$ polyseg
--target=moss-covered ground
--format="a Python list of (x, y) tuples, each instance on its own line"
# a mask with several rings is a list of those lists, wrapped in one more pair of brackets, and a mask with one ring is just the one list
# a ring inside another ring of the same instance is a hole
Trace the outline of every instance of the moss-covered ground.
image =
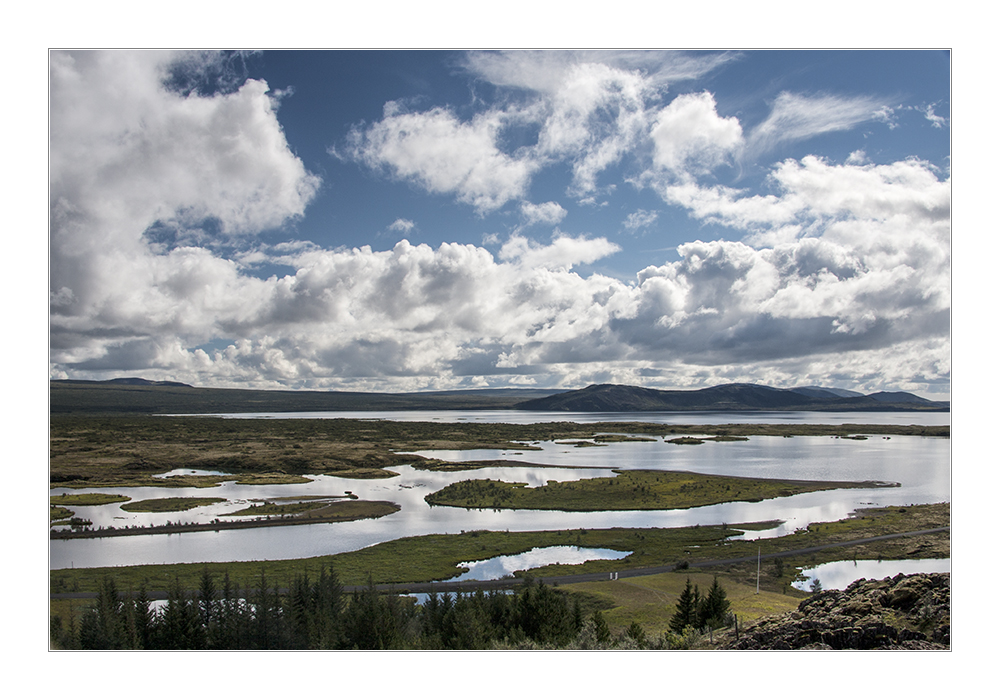
[(454, 483), (424, 498), (430, 505), (472, 508), (561, 510), (570, 511), (657, 510), (689, 508), (735, 501), (757, 501), (815, 491), (843, 488), (871, 488), (873, 483), (760, 479), (700, 474), (689, 472), (653, 470), (615, 470), (617, 476), (564, 482), (550, 481), (544, 486), (529, 488), (523, 483), (512, 483), (499, 480), (467, 480)]
[(149, 499), (131, 502), (121, 506), (122, 510), (133, 512), (158, 513), (163, 512), (180, 512), (225, 501), (225, 499), (217, 498), (176, 497), (170, 498)]
[(604, 423), (580, 424), (565, 422), (522, 425), (513, 424), (406, 422), (328, 419), (239, 420), (205, 416), (184, 417), (115, 415), (100, 416), (52, 414), (50, 421), (50, 485), (77, 488), (143, 486), (211, 486), (232, 476), (180, 476), (161, 480), (153, 476), (181, 467), (226, 472), (244, 482), (289, 483), (313, 473), (355, 478), (390, 478), (389, 467), (406, 464), (435, 464), (411, 453), (416, 451), (486, 449), (525, 451), (533, 449), (532, 442), (555, 440), (604, 440), (698, 435), (726, 438), (766, 435), (913, 435), (949, 437), (949, 426), (821, 425), (736, 424), (703, 426), (642, 423)]
[[(619, 561), (597, 560), (574, 565), (552, 565), (531, 570), (535, 576), (609, 572), (687, 562), (695, 566), (698, 562), (757, 555), (758, 547), (764, 555), (882, 535), (948, 526), (951, 509), (947, 503), (873, 510), (837, 522), (817, 524), (788, 536), (758, 540), (726, 540), (740, 531), (733, 526), (640, 529), (636, 528), (526, 532), (473, 531), (455, 535), (430, 535), (397, 539), (357, 551), (334, 555), (291, 560), (132, 566), (83, 569), (65, 569), (50, 571), (51, 592), (96, 591), (103, 576), (115, 576), (123, 590), (137, 590), (144, 581), (148, 590), (165, 590), (176, 577), (184, 587), (196, 589), (203, 569), (220, 575), (228, 571), (233, 580), (251, 582), (264, 572), (271, 581), (285, 582), (304, 572), (318, 573), (321, 568), (332, 567), (346, 585), (363, 585), (367, 582), (397, 584), (448, 579), (460, 573), (457, 564), (524, 552), (536, 547), (572, 545), (632, 552)], [(797, 573), (795, 567), (846, 558), (909, 558), (917, 548), (928, 556), (948, 555), (948, 535), (888, 540), (855, 547), (835, 547), (798, 559), (787, 559), (782, 574), (762, 581), (762, 588), (783, 593)], [(719, 568), (719, 573), (750, 586), (756, 571), (755, 563)], [(348, 501), (337, 505), (348, 506), (359, 502)]]

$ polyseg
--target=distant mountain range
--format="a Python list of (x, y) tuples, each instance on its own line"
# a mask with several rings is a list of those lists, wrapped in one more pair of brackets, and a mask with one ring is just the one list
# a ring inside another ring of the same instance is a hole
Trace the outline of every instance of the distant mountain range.
[(260, 413), (348, 411), (477, 410), (498, 410), (511, 409), (519, 402), (552, 395), (559, 390), (526, 388), (441, 391), (394, 394), (355, 392), (239, 389), (196, 387), (177, 382), (148, 380), (140, 378), (119, 378), (106, 381), (50, 380), (50, 412), (54, 414), (67, 413), (191, 414), (234, 413)]
[(600, 412), (698, 411), (950, 411), (950, 402), (931, 401), (906, 392), (880, 392), (867, 395), (851, 391), (811, 386), (786, 390), (751, 384), (727, 384), (699, 390), (657, 390), (623, 385), (601, 384), (559, 394), (525, 401), (514, 405), (515, 409), (539, 411)]
[(904, 392), (882, 392), (866, 395), (851, 391), (811, 386), (788, 390), (749, 384), (727, 384), (700, 390), (666, 391), (629, 386), (605, 384), (572, 391), (545, 389), (482, 389), (391, 394), (354, 392), (228, 389), (195, 387), (177, 382), (148, 380), (140, 378), (121, 378), (104, 381), (52, 380), (50, 384), (50, 412), (55, 413), (250, 413), (340, 411), (439, 410), (513, 410), (561, 412), (736, 411), (949, 411), (949, 402), (935, 402)]

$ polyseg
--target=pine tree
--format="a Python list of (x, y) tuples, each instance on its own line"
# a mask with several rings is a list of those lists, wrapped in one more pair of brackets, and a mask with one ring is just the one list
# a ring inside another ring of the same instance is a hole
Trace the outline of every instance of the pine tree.
[(715, 628), (722, 626), (729, 611), (730, 605), (725, 591), (719, 583), (717, 577), (715, 577), (711, 588), (700, 608), (699, 613), (699, 626)]
[(690, 579), (687, 579), (686, 585), (680, 596), (676, 605), (676, 610), (669, 623), (670, 629), (677, 634), (682, 634), (685, 628), (690, 627), (697, 627), (699, 622), (698, 618), (700, 597), (695, 586), (693, 589)]
[(611, 634), (610, 629), (605, 619), (599, 610), (594, 612), (592, 619), (594, 623), (596, 640), (601, 646), (605, 646), (609, 644), (611, 640)]
[(625, 636), (631, 638), (640, 649), (644, 649), (648, 647), (649, 643), (644, 630), (638, 622), (633, 621), (625, 632)]
[(199, 595), (199, 610), (201, 623), (208, 637), (216, 636), (214, 628), (217, 626), (218, 606), (216, 599), (216, 592), (213, 578), (207, 567), (204, 566), (201, 577)]
[(313, 626), (314, 637), (312, 641), (314, 648), (323, 649), (334, 649), (343, 648), (344, 603), (343, 588), (335, 571), (331, 567), (329, 570), (321, 569), (319, 578), (312, 590), (313, 608), (316, 619)]

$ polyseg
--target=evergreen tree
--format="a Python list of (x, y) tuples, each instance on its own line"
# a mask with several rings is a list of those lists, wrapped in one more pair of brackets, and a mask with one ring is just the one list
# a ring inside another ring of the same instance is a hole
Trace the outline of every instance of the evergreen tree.
[(730, 608), (730, 604), (723, 588), (715, 577), (709, 592), (699, 608), (699, 627), (717, 628), (723, 625)]
[(312, 648), (313, 630), (316, 614), (312, 599), (312, 590), (307, 575), (297, 575), (293, 580), (283, 606), (283, 616), (288, 628), (288, 635), (290, 648), (297, 649), (307, 649)]
[(345, 601), (342, 586), (335, 571), (331, 567), (329, 571), (321, 569), (319, 578), (311, 591), (315, 618), (312, 632), (314, 648), (323, 649), (332, 649), (343, 648), (343, 614)]
[(609, 644), (611, 640), (611, 634), (610, 629), (605, 619), (599, 610), (594, 612), (592, 619), (594, 623), (596, 640), (601, 646), (605, 646)]
[(252, 646), (257, 649), (279, 649), (284, 648), (285, 628), (283, 622), (280, 597), (278, 590), (269, 585), (264, 571), (262, 570), (258, 586), (251, 598), (252, 602), (254, 627)]
[(218, 606), (214, 580), (207, 567), (204, 567), (201, 576), (199, 594), (199, 611), (201, 620), (201, 624), (205, 632), (207, 638), (214, 637), (217, 624)]
[(204, 649), (205, 640), (200, 615), (195, 605), (187, 596), (180, 585), (179, 581), (176, 577), (169, 590), (167, 603), (156, 618), (154, 642), (154, 649)]
[(685, 628), (699, 626), (699, 597), (696, 587), (693, 588), (690, 579), (687, 579), (686, 586), (677, 600), (675, 613), (671, 618), (669, 624), (670, 629), (677, 634), (682, 634)]
[(101, 584), (95, 606), (86, 611), (81, 619), (80, 638), (81, 647), (85, 649), (123, 649), (129, 647), (124, 618), (123, 607), (114, 580), (106, 576)]
[(399, 648), (401, 640), (396, 611), (385, 596), (379, 595), (370, 576), (369, 583), (363, 590), (355, 592), (347, 609), (345, 629), (349, 648), (355, 648), (361, 650), (377, 650)]
[(139, 592), (132, 602), (136, 643), (132, 648), (141, 649), (151, 649), (151, 636), (153, 632), (154, 615), (147, 592), (145, 580), (141, 585)]
[(625, 636), (631, 638), (640, 649), (644, 649), (648, 647), (648, 640), (642, 627), (635, 621), (633, 621), (625, 632)]

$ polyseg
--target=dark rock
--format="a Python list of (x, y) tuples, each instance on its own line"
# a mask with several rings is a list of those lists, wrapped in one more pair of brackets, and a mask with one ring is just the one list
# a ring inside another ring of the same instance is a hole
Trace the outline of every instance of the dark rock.
[(851, 584), (843, 591), (832, 590), (819, 593), (801, 602), (796, 611), (755, 621), (742, 630), (739, 639), (723, 644), (722, 649), (950, 649), (950, 574), (901, 575), (881, 580), (862, 579)]

